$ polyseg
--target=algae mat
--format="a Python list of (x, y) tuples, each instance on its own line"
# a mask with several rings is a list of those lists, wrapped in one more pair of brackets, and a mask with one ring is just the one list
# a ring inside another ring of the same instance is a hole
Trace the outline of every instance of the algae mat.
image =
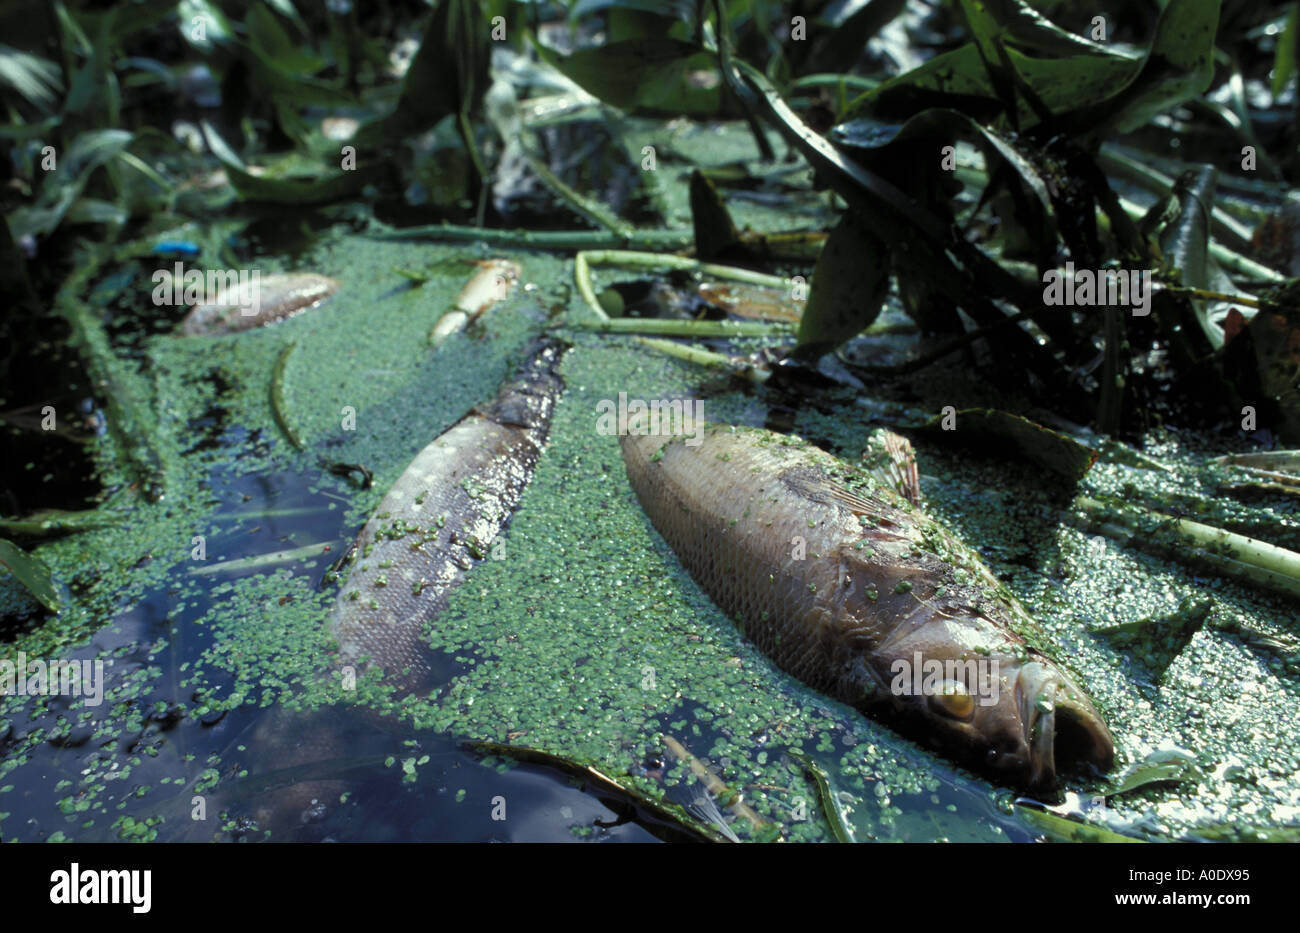
[[(707, 419), (763, 425), (774, 402), (622, 341), (575, 336), (549, 446), (495, 558), (478, 565), (427, 634), (443, 665), (434, 694), (396, 701), (369, 678), (344, 699), (317, 676), (330, 648), (322, 622), (338, 588), (326, 572), (413, 454), (504, 381), (526, 342), (555, 316), (581, 315), (570, 294), (571, 262), (559, 257), (520, 253), (524, 286), (474, 328), (433, 351), (426, 337), (481, 253), (341, 239), (311, 255), (311, 268), (344, 283), (329, 305), (270, 328), (223, 339), (150, 337), (132, 375), (166, 473), (167, 495), (156, 504), (118, 493), (120, 524), (52, 541), (36, 549), (72, 595), (59, 618), (42, 617), (11, 578), (0, 579), (0, 607), (21, 623), (5, 650), (33, 657), (110, 660), (102, 705), (61, 697), (7, 697), (0, 701), (0, 829), (5, 839), (444, 838), (448, 829), (423, 817), (436, 798), (464, 808), (470, 838), (490, 838), (506, 824), (549, 823), (583, 839), (601, 835), (590, 812), (563, 810), (502, 782), (510, 760), (451, 760), (458, 739), (528, 746), (595, 768), (704, 827), (721, 818), (740, 839), (833, 840), (826, 804), (837, 800), (858, 840), (1027, 840), (1044, 832), (1013, 806), (1014, 795), (965, 773), (779, 673), (698, 590), (648, 524), (626, 482), (616, 438), (596, 433), (597, 403), (610, 398), (704, 397)], [(1300, 804), (1295, 625), (1292, 610), (1249, 591), (1096, 541), (1059, 520), (1065, 495), (1027, 467), (975, 458), (918, 442), (929, 506), (980, 550), (1042, 623), (1053, 654), (1077, 670), (1114, 728), (1122, 766), (1148, 759), (1188, 761), (1180, 776), (1089, 806), (1099, 787), (1077, 787), (1071, 806), (1090, 825), (1142, 836), (1232, 838), (1293, 832)], [(1214, 618), (1153, 671), (1161, 644), (1123, 645), (1100, 630), (1175, 611), (1187, 595), (1211, 595)], [(794, 430), (852, 459), (872, 427), (866, 410), (845, 398), (793, 414)], [(1111, 465), (1098, 466), (1086, 485), (1113, 493), (1135, 483), (1164, 484), (1166, 494), (1197, 494), (1199, 451), (1190, 444), (1165, 451), (1188, 471), (1158, 480)], [(130, 270), (100, 280), (87, 299), (110, 307), (143, 299)], [(726, 787), (705, 795), (690, 768), (669, 752), (669, 740), (705, 760)], [(277, 367), (282, 413), (307, 446), (296, 452), (276, 423), (270, 400)], [(364, 466), (374, 477), (370, 489), (322, 469), (321, 459)], [(391, 268), (431, 266), (431, 280), (413, 289)], [(109, 484), (126, 485), (111, 451), (97, 452)], [(322, 717), (334, 724), (326, 746), (304, 741)], [(830, 786), (819, 790), (801, 756), (824, 769)], [(320, 792), (304, 802), (286, 793), (301, 784)], [(757, 819), (736, 817), (740, 795)], [(204, 539), (205, 560), (193, 560), (196, 535)]]

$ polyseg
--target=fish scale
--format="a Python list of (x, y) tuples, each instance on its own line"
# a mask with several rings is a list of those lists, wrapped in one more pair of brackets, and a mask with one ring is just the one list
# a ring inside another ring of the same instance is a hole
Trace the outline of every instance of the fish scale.
[[(1015, 631), (1032, 629), (1032, 619), (968, 547), (887, 484), (809, 444), (763, 430), (710, 425), (693, 438), (625, 435), (621, 440), (628, 477), (648, 517), (699, 585), (778, 666), (808, 685), (886, 721), (904, 733), (971, 765), (990, 769), (1009, 782), (1036, 787), (1055, 783), (1057, 756), (1107, 769), (1113, 759), (1113, 742), (1100, 715), (1068, 675)], [(943, 680), (940, 691), (920, 696), (898, 689), (897, 664), (916, 661), (959, 664), (960, 679)], [(994, 686), (969, 682), (967, 662), (997, 662)], [(885, 449), (910, 454), (906, 441), (882, 431)], [(914, 467), (894, 461), (884, 475), (915, 476)]]

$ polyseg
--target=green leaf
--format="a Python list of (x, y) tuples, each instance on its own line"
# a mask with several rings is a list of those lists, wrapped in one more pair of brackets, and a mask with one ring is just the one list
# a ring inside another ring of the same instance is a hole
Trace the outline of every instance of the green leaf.
[(204, 136), (215, 157), (222, 163), (233, 186), (243, 199), (258, 202), (288, 204), (316, 204), (339, 200), (354, 194), (362, 188), (374, 174), (375, 167), (298, 177), (270, 177), (250, 174), (240, 159), (206, 120), (202, 125)]
[(924, 430), (936, 432), (939, 436), (998, 451), (1001, 455), (1022, 457), (1070, 482), (1077, 482), (1089, 471), (1098, 458), (1098, 452), (1064, 434), (1044, 427), (1023, 417), (994, 409), (967, 409), (956, 412), (957, 431), (943, 431), (941, 417), (936, 416), (923, 426)]
[(696, 169), (692, 172), (689, 189), (689, 195), (697, 259), (710, 261), (721, 257), (738, 243), (739, 235), (727, 209), (713, 184), (700, 170)]
[(1106, 797), (1122, 795), (1141, 788), (1157, 784), (1194, 782), (1204, 778), (1194, 755), (1189, 752), (1174, 748), (1158, 750), (1132, 765), (1103, 792)]
[[(1018, 78), (1018, 82), (1054, 116), (1073, 114), (1074, 132), (1086, 130), (1099, 134), (1136, 129), (1152, 117), (1202, 93), (1212, 81), (1214, 41), (1221, 0), (1170, 0), (1160, 19), (1151, 48), (1139, 62), (1102, 50), (1060, 58), (1038, 58), (1004, 46), (1005, 63)], [(1001, 99), (978, 45), (973, 42), (928, 60), (924, 65), (884, 83), (853, 101), (844, 115), (846, 120), (870, 115), (885, 120), (903, 120), (930, 105), (944, 105), (990, 119), (995, 113), (989, 105)], [(1021, 92), (1017, 95), (1016, 116), (1022, 130), (1042, 120)], [(985, 48), (993, 49), (994, 30), (987, 17), (980, 16), (977, 34)]]
[(177, 5), (178, 24), (181, 34), (185, 41), (198, 50), (205, 53), (212, 52), (217, 44), (227, 44), (235, 39), (234, 31), (224, 12), (214, 3), (204, 0), (181, 0)]
[(1095, 132), (1103, 136), (1116, 132), (1129, 132), (1141, 126), (1153, 117), (1201, 94), (1208, 89), (1213, 79), (1215, 39), (1220, 11), (1220, 0), (1170, 0), (1159, 19), (1155, 37), (1138, 73), (1122, 92), (1097, 109), (1105, 118)]
[(997, 34), (1000, 40), (1025, 52), (1036, 52), (1058, 57), (1067, 57), (1081, 55), (1099, 55), (1125, 59), (1135, 57), (1107, 45), (1094, 42), (1087, 38), (1063, 29), (1023, 0), (980, 0), (979, 5), (985, 9), (992, 21), (998, 24)]
[(1077, 821), (1023, 802), (1017, 801), (1015, 808), (1017, 814), (1029, 824), (1050, 838), (1070, 842), (1142, 843), (1146, 840), (1117, 833), (1102, 827)]
[(431, 127), (448, 114), (471, 114), (479, 108), (489, 82), (490, 31), (477, 4), (471, 0), (438, 0), (417, 52), (404, 79), (398, 102), (392, 113), (361, 128), (356, 137), (358, 149), (402, 139)]
[(1295, 73), (1297, 44), (1300, 40), (1300, 3), (1293, 3), (1288, 13), (1285, 27), (1277, 42), (1271, 88), (1274, 97), (1281, 96), (1292, 75)]
[(819, 40), (816, 50), (810, 58), (821, 71), (834, 73), (850, 70), (863, 55), (867, 42), (906, 8), (907, 0), (868, 0), (860, 4), (845, 2), (829, 4), (817, 22), (818, 32), (827, 30), (827, 34)]
[(28, 103), (47, 114), (57, 109), (58, 98), (63, 89), (59, 67), (52, 61), (0, 44), (0, 86), (6, 86), (25, 99)]
[[(868, 116), (889, 121), (902, 121), (930, 106), (954, 107), (982, 119), (991, 119), (1001, 109), (981, 56), (973, 42), (935, 57), (915, 69), (889, 80), (853, 100), (843, 116), (847, 120)], [(1138, 71), (1138, 63), (1114, 57), (1089, 55), (1060, 59), (1035, 58), (1008, 47), (1006, 54), (1020, 78), (1052, 113), (1063, 113), (1107, 98), (1123, 89)], [(1017, 113), (1022, 130), (1038, 122), (1038, 117), (1023, 96), (1019, 96)]]
[(0, 563), (10, 569), (19, 583), (29, 590), (36, 599), (49, 610), (56, 613), (60, 611), (61, 599), (50, 572), (43, 562), (25, 552), (16, 545), (5, 539), (0, 539)]
[[(93, 172), (122, 154), (134, 138), (133, 134), (124, 130), (108, 129), (79, 134), (58, 163), (58, 171), (49, 173), (37, 204), (16, 209), (8, 216), (13, 236), (36, 235), (47, 235), (60, 225), (79, 198)], [(98, 211), (93, 222), (102, 222), (103, 212)], [(92, 208), (87, 208), (82, 216), (89, 216)]]
[[(1143, 220), (1143, 227), (1154, 229), (1158, 243), (1169, 265), (1177, 271), (1180, 283), (1189, 287), (1230, 294), (1242, 294), (1209, 253), (1210, 229), (1209, 209), (1214, 203), (1217, 173), (1213, 167), (1207, 165), (1187, 170), (1179, 177), (1169, 195), (1154, 206)], [(1218, 349), (1225, 344), (1225, 331), (1221, 324), (1235, 305), (1226, 301), (1192, 298), (1190, 304), (1200, 329), (1212, 348)]]
[(712, 115), (720, 112), (722, 99), (720, 81), (714, 80), (710, 86), (699, 86), (692, 76), (697, 72), (717, 76), (717, 63), (713, 56), (695, 44), (667, 37), (612, 42), (598, 47), (583, 49), (566, 56), (544, 47), (537, 47), (541, 57), (587, 91), (606, 103), (622, 110), (664, 112), (680, 115)]
[(872, 323), (878, 315), (888, 292), (890, 279), (890, 257), (887, 245), (866, 229), (853, 211), (845, 214), (830, 234), (816, 264), (807, 304), (799, 326), (797, 352), (805, 357), (821, 355), (855, 336)]

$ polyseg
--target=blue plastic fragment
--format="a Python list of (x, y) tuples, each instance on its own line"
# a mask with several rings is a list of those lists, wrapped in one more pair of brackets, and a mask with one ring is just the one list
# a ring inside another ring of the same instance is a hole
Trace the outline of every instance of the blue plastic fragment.
[(152, 255), (172, 255), (197, 256), (201, 250), (198, 245), (189, 241), (179, 241), (165, 240), (157, 243), (152, 250)]

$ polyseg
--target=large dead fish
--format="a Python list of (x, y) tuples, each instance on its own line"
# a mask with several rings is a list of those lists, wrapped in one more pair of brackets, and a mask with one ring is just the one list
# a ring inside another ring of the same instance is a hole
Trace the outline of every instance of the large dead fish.
[(357, 538), (353, 565), (328, 623), (339, 644), (338, 665), (358, 665), (364, 658), (410, 688), (421, 684), (431, 671), (421, 627), (445, 607), (448, 595), (477, 560), (486, 558), (529, 482), (548, 433), (554, 404), (563, 386), (557, 370), (564, 348), (548, 340), (529, 356), (517, 378), (505, 386), (490, 404), (476, 408), (422, 450), (394, 484)]
[[(627, 436), (620, 438), (628, 476), (645, 512), (696, 581), (781, 668), (818, 690), (854, 706), (919, 741), (1014, 785), (1041, 788), (1054, 784), (1058, 767), (1085, 761), (1105, 771), (1113, 761), (1113, 742), (1107, 727), (1082, 690), (1055, 663), (1026, 644), (1012, 625), (1032, 626), (1033, 621), (969, 548), (882, 480), (844, 464), (813, 445), (766, 431), (710, 424), (701, 437)], [(886, 449), (891, 475), (919, 498), (910, 446), (896, 435), (879, 431), (872, 443)]]

